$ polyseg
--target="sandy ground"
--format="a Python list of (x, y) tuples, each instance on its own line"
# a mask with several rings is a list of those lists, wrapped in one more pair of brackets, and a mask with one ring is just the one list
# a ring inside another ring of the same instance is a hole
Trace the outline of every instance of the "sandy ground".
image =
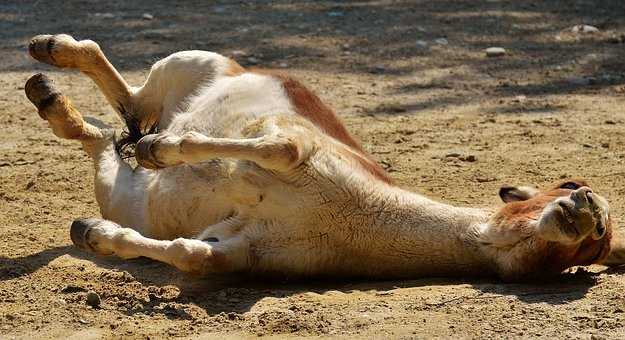
[[(365, 1), (359, 2), (223, 1), (59, 1), (4, 0), (0, 8), (0, 338), (112, 338), (211, 337), (216, 338), (305, 336), (310, 337), (399, 338), (453, 337), (458, 338), (625, 338), (625, 270), (599, 267), (568, 272), (552, 283), (514, 284), (468, 278), (381, 282), (251, 282), (229, 277), (193, 278), (150, 260), (125, 261), (93, 257), (73, 249), (67, 225), (79, 216), (99, 216), (92, 189), (93, 168), (77, 143), (55, 138), (22, 93), (27, 77), (41, 70), (51, 75), (82, 112), (122, 127), (92, 82), (76, 72), (62, 72), (31, 61), (24, 51), (30, 37), (39, 33), (66, 33), (96, 40), (132, 84), (141, 84), (152, 62), (181, 49), (206, 49), (233, 56), (244, 65), (257, 64), (274, 68), (286, 68), (310, 86), (339, 112), (346, 124), (401, 185), (437, 199), (468, 206), (499, 204), (496, 192), (502, 183), (546, 186), (564, 177), (584, 177), (609, 200), (617, 227), (624, 223), (625, 149), (625, 4), (622, 0), (484, 1)], [(597, 34), (574, 34), (569, 28), (582, 22), (600, 28)], [(510, 53), (503, 58), (486, 58), (484, 48), (501, 45)], [(102, 306), (96, 310), (85, 303), (88, 289), (100, 295)], [(153, 20), (142, 19), (144, 12), (153, 15)]]

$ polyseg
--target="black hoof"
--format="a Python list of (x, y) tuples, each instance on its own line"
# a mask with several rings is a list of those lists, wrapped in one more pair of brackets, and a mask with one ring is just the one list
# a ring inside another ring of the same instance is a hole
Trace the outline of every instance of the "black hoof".
[[(29, 78), (25, 86), (25, 92), (27, 97), (37, 108), (40, 112), (41, 115), (41, 111), (54, 102), (61, 94), (56, 88), (52, 80), (42, 73), (38, 73)], [(45, 117), (41, 117), (45, 120)]]
[(71, 224), (70, 231), (70, 235), (71, 239), (75, 246), (82, 250), (93, 251), (87, 241), (87, 237), (89, 232), (93, 226), (97, 224), (98, 220), (90, 218), (81, 218), (76, 220)]
[(52, 55), (52, 50), (55, 44), (55, 40), (53, 36), (49, 35), (38, 35), (31, 39), (28, 47), (28, 51), (31, 56), (35, 59), (41, 62), (53, 65), (55, 65), (55, 61)]

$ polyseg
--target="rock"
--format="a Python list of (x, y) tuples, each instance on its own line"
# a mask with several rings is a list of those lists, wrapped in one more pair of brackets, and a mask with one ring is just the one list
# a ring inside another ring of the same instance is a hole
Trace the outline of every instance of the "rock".
[(94, 16), (97, 17), (107, 19), (111, 19), (115, 17), (116, 16), (112, 13), (95, 13)]
[(259, 59), (254, 57), (248, 57), (247, 60), (248, 63), (252, 65), (255, 65), (259, 63)]
[(439, 38), (434, 40), (435, 42), (436, 43), (440, 45), (448, 45), (449, 43), (447, 39), (445, 38)]
[(513, 101), (514, 102), (518, 103), (522, 103), (522, 102), (526, 101), (527, 97), (523, 95), (519, 95), (515, 97)]
[(507, 53), (505, 49), (501, 47), (490, 47), (485, 50), (487, 58), (488, 57), (500, 57), (506, 55), (506, 53)]
[(148, 13), (143, 13), (142, 15), (142, 19), (147, 20), (153, 20), (154, 18), (154, 16), (152, 14)]
[(370, 72), (370, 73), (375, 74), (381, 74), (386, 72), (386, 67), (382, 65), (376, 65)]
[(60, 291), (63, 293), (70, 293), (83, 292), (87, 291), (85, 288), (74, 285), (67, 285)]
[(623, 34), (619, 36), (613, 35), (606, 39), (606, 43), (607, 42), (611, 44), (620, 44), (625, 43), (625, 34)]
[(240, 57), (247, 56), (248, 54), (248, 53), (242, 50), (235, 50), (231, 52), (231, 56), (236, 57)]
[(88, 291), (86, 295), (86, 304), (94, 308), (99, 308), (100, 306), (101, 300), (99, 296), (96, 292), (92, 291)]
[(464, 161), (469, 162), (475, 162), (477, 159), (475, 155), (469, 155), (461, 159)]
[(428, 46), (428, 43), (426, 41), (422, 40), (417, 40), (416, 43), (416, 45), (423, 48)]
[(607, 120), (606, 119), (605, 124), (610, 125), (616, 125), (616, 122), (613, 120)]
[(284, 63), (280, 63), (278, 66), (281, 68), (287, 68), (288, 66), (288, 64), (283, 62)]
[(461, 156), (461, 154), (456, 152), (451, 152), (453, 153), (449, 153), (444, 156), (447, 158), (456, 158)]
[(571, 28), (571, 31), (574, 33), (585, 33), (583, 34), (592, 33), (598, 33), (599, 31), (600, 30), (596, 27), (589, 25), (582, 24), (580, 25), (576, 25)]
[(566, 82), (570, 84), (571, 85), (582, 86), (591, 85), (595, 83), (596, 83), (596, 78), (592, 77), (571, 77), (566, 79)]

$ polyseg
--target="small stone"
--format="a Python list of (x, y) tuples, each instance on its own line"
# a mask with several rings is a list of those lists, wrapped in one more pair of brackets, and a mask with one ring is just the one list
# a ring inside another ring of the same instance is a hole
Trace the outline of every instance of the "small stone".
[(226, 12), (226, 7), (222, 6), (217, 6), (213, 8), (213, 12), (218, 13), (222, 13)]
[(234, 57), (240, 57), (247, 56), (248, 54), (248, 53), (242, 50), (235, 50), (231, 52), (231, 55)]
[(280, 63), (278, 66), (281, 68), (287, 68), (288, 66), (288, 64), (283, 62), (284, 63)]
[(376, 65), (372, 71), (371, 72), (371, 73), (376, 74), (384, 73), (387, 70), (385, 66), (381, 65)]
[(589, 25), (581, 24), (583, 25), (576, 25), (571, 28), (571, 31), (574, 33), (586, 33), (584, 34), (591, 33), (598, 33), (599, 31), (600, 30), (596, 27)]
[(477, 159), (475, 155), (469, 155), (464, 158), (464, 161), (469, 162), (475, 162)]
[(500, 57), (506, 55), (506, 53), (507, 53), (505, 49), (501, 47), (490, 47), (485, 50), (487, 58), (488, 57)]
[(416, 43), (416, 45), (423, 48), (428, 46), (428, 43), (426, 41), (422, 40), (417, 40)]
[(606, 119), (605, 124), (610, 125), (616, 125), (616, 122), (613, 120), (607, 120)]
[(95, 13), (94, 16), (97, 17), (107, 19), (111, 19), (115, 17), (116, 16), (112, 13)]
[(338, 11), (331, 11), (327, 13), (328, 16), (333, 17), (340, 17), (344, 16), (344, 12)]
[(610, 146), (610, 144), (605, 142), (601, 144), (601, 147), (604, 148), (608, 149)]
[(456, 158), (461, 156), (461, 154), (456, 152), (451, 152), (453, 153), (449, 153), (444, 156), (447, 158)]
[(435, 42), (436, 43), (440, 45), (448, 45), (449, 43), (447, 39), (445, 38), (439, 38), (434, 40)]
[(99, 296), (96, 292), (92, 291), (88, 291), (86, 297), (86, 304), (94, 308), (99, 308), (101, 301)]
[(520, 96), (516, 96), (513, 101), (517, 103), (521, 103), (525, 101), (526, 101), (527, 97), (523, 95), (518, 95)]
[(625, 35), (621, 35), (619, 36), (613, 35), (606, 39), (607, 42), (611, 44), (620, 44), (625, 43)]
[(570, 85), (583, 86), (590, 85), (596, 83), (596, 78), (592, 77), (571, 77), (566, 79), (566, 83), (567, 81)]
[(593, 145), (592, 145), (588, 143), (583, 143), (582, 146), (586, 148), (593, 148)]
[(60, 291), (63, 293), (70, 293), (83, 292), (87, 290), (85, 288), (74, 285), (67, 285)]
[(259, 63), (259, 59), (254, 57), (248, 57), (247, 60), (248, 63), (252, 65), (255, 65)]
[(142, 19), (147, 20), (153, 20), (154, 18), (154, 16), (152, 14), (148, 13), (143, 13), (142, 15)]

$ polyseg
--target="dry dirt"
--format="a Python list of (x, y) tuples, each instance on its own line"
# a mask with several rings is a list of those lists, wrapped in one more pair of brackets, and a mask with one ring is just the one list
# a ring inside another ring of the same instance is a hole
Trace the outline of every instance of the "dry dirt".
[[(349, 128), (402, 186), (454, 204), (473, 206), (500, 204), (496, 192), (503, 183), (547, 186), (563, 177), (584, 177), (609, 200), (617, 227), (625, 221), (625, 172), (623, 168), (625, 137), (625, 4), (622, 0), (484, 1), (441, 0), (334, 2), (264, 1), (51, 1), (3, 0), (0, 9), (0, 338), (115, 338), (210, 337), (214, 338), (307, 336), (312, 337), (399, 338), (451, 337), (456, 338), (625, 338), (625, 270), (595, 267), (561, 275), (556, 281), (537, 284), (506, 284), (499, 281), (469, 278), (379, 282), (258, 282), (225, 277), (193, 278), (149, 260), (124, 261), (94, 257), (73, 249), (67, 227), (78, 216), (98, 216), (92, 185), (93, 168), (77, 143), (55, 138), (24, 96), (23, 85), (29, 76), (41, 70), (51, 75), (84, 113), (122, 127), (92, 82), (76, 72), (62, 72), (33, 62), (24, 51), (29, 38), (38, 33), (70, 33), (76, 37), (96, 40), (132, 84), (141, 84), (152, 62), (181, 49), (207, 49), (234, 56), (243, 64), (289, 69), (336, 109)], [(570, 27), (583, 23), (599, 27), (600, 33), (573, 34)], [(504, 46), (509, 54), (500, 58), (486, 58), (485, 47)], [(96, 310), (85, 303), (87, 290), (94, 290), (102, 300)], [(142, 19), (144, 12), (153, 15), (153, 20)]]

